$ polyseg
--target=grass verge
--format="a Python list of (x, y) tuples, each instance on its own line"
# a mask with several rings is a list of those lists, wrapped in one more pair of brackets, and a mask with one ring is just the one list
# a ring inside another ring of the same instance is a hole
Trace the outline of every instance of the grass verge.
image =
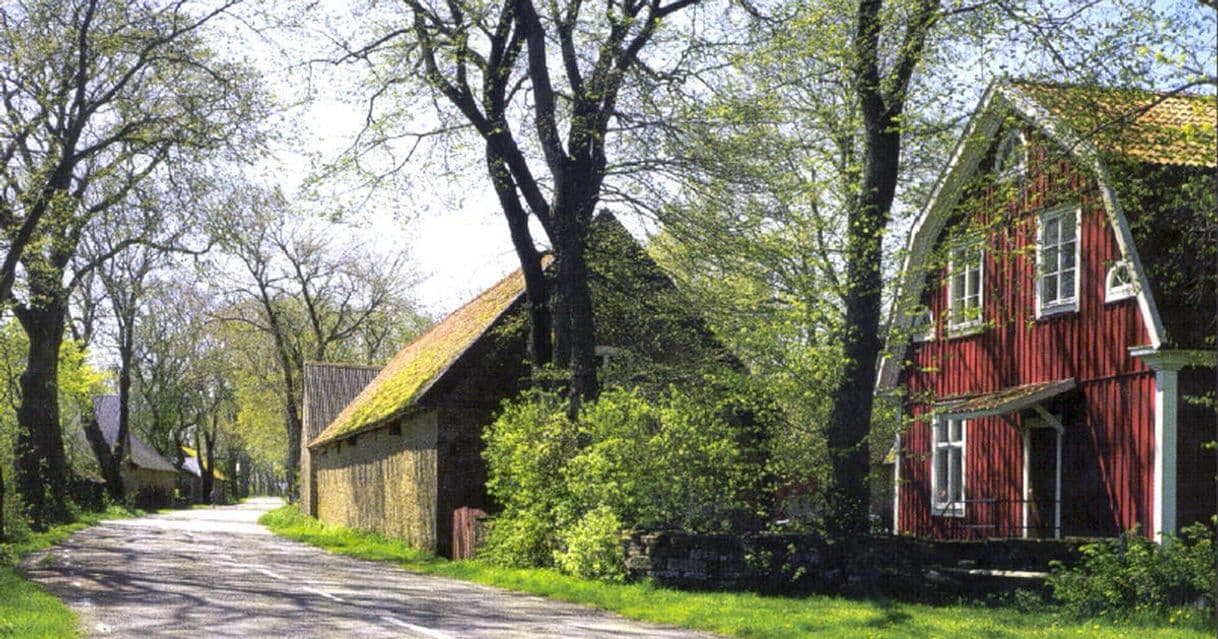
[(392, 563), (409, 570), (445, 576), (607, 609), (627, 617), (740, 637), (774, 639), (829, 637), (987, 637), (992, 638), (1047, 637), (1141, 638), (1150, 636), (1173, 638), (1213, 637), (1213, 630), (1194, 614), (1184, 610), (1172, 618), (1119, 622), (1110, 619), (1078, 620), (1051, 610), (1026, 611), (1010, 607), (986, 607), (972, 604), (932, 605), (823, 596), (777, 597), (743, 593), (690, 593), (641, 584), (616, 585), (573, 578), (548, 569), (508, 569), (477, 561), (451, 562), (378, 535), (325, 525), (300, 513), (296, 506), (286, 506), (264, 515), (260, 521), (278, 535), (355, 557)]
[(33, 533), (18, 542), (0, 545), (0, 637), (41, 638), (65, 638), (78, 636), (76, 617), (60, 600), (46, 593), (37, 585), (23, 578), (16, 566), (16, 560), (21, 556), (61, 542), (73, 533), (103, 520), (138, 516), (141, 512), (119, 507), (112, 507), (103, 512), (82, 514), (76, 522), (54, 527), (43, 533)]

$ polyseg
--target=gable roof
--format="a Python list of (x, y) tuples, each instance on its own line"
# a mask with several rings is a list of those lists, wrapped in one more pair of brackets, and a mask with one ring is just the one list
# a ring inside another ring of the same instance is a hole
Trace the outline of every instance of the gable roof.
[(879, 391), (895, 388), (908, 343), (907, 331), (913, 309), (918, 304), (927, 278), (925, 270), (938, 237), (942, 233), (964, 189), (1007, 117), (1013, 115), (1039, 130), (1097, 176), (1101, 198), (1123, 257), (1133, 266), (1138, 305), (1154, 350), (1165, 345), (1166, 333), (1127, 220), (1119, 202), (1104, 157), (1112, 154), (1146, 164), (1214, 167), (1218, 160), (1215, 153), (1215, 99), (1211, 96), (1169, 95), (1133, 90), (1023, 82), (1011, 83), (996, 82), (987, 89), (910, 233), (907, 250), (889, 318), (887, 346), (876, 383)]
[[(93, 411), (107, 446), (113, 448), (118, 438), (120, 415), (119, 396), (113, 394), (94, 397), (93, 402)], [(149, 470), (177, 473), (177, 469), (165, 458), (133, 433), (129, 432), (126, 456), (134, 466)], [(84, 449), (91, 459), (96, 459), (91, 446), (85, 438)], [(83, 429), (80, 435), (84, 436)]]
[(372, 381), (381, 370), (380, 366), (318, 362), (306, 362), (304, 366), (303, 379), (303, 440), (306, 444), (323, 432), (352, 400)]
[(1011, 86), (1042, 106), (1056, 117), (1065, 122), (1079, 135), (1091, 141), (1099, 150), (1154, 164), (1214, 167), (1216, 162), (1215, 147), (1218, 143), (1218, 100), (1213, 96), (1158, 93), (1134, 89), (1115, 89), (1090, 86), (1069, 86), (1044, 83), (1018, 82)]
[(308, 446), (314, 447), (369, 430), (415, 409), (434, 385), (506, 312), (523, 298), (525, 286), (522, 270), (517, 270), (436, 324), (400, 351)]

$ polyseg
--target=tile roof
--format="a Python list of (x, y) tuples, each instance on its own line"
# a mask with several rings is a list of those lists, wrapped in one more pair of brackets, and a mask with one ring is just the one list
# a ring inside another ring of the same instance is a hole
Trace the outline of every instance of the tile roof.
[(1218, 110), (1215, 96), (1158, 93), (1133, 89), (1120, 89), (1022, 82), (1011, 85), (1027, 95), (1074, 128), (1077, 134), (1094, 141), (1101, 150), (1121, 154), (1143, 162), (1159, 164), (1214, 167), (1216, 162)]
[(376, 376), (381, 370), (381, 366), (373, 366), (320, 362), (305, 362), (304, 369), (303, 427), (304, 431), (303, 441), (307, 443), (322, 433), (325, 429), (342, 411)]
[(433, 384), (524, 294), (523, 272), (517, 270), (442, 320), (399, 352), (382, 370), (309, 446), (313, 447), (374, 428), (413, 409)]
[[(119, 396), (111, 394), (95, 397), (93, 401), (93, 411), (107, 445), (113, 447), (118, 437), (120, 417), (119, 410)], [(146, 469), (167, 472), (177, 472), (176, 468), (164, 457), (130, 431), (126, 455), (135, 466)], [(91, 446), (87, 445), (83, 447), (92, 458), (93, 454)]]

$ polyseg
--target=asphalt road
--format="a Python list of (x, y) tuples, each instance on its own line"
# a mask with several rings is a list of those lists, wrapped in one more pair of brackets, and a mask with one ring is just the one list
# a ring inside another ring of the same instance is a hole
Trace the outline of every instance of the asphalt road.
[(647, 638), (691, 639), (710, 635), (631, 621), (600, 610), (439, 577), (412, 573), (383, 564), (339, 556), (305, 545), (276, 537), (255, 522), (262, 513), (281, 505), (277, 499), (258, 499), (236, 506), (175, 512), (129, 520), (109, 521), (74, 534), (68, 541), (23, 562), (28, 575), (64, 601), (78, 614), (86, 637), (290, 638), (415, 637), (432, 639), (492, 637)]

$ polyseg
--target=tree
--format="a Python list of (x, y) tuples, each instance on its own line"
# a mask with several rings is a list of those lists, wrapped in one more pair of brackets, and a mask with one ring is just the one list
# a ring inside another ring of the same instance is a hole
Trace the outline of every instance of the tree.
[[(171, 265), (173, 253), (197, 253), (205, 251), (207, 247), (193, 250), (180, 242), (190, 229), (162, 212), (171, 202), (145, 202), (142, 206), (132, 209), (115, 207), (116, 218), (87, 228), (79, 254), (85, 264), (96, 265), (90, 272), (100, 283), (113, 318), (114, 346), (118, 356), (117, 385), (119, 411), (118, 432), (113, 445), (105, 445), (99, 430), (91, 435), (94, 440), (102, 443), (97, 453), (108, 492), (112, 500), (123, 501), (126, 493), (121, 471), (121, 463), (128, 451), (126, 447), (131, 430), (132, 382), (136, 351), (137, 321), (143, 318), (142, 308), (145, 304), (151, 278), (157, 270)], [(88, 422), (92, 430), (98, 430), (96, 420)], [(83, 317), (97, 311), (86, 308)]]
[(305, 360), (332, 361), (340, 357), (375, 362), (386, 360), (398, 342), (387, 338), (396, 331), (385, 324), (416, 330), (422, 325), (402, 290), (405, 283), (406, 254), (382, 256), (360, 241), (341, 245), (330, 241), (324, 228), (290, 216), (277, 194), (260, 194), (248, 203), (249, 219), (233, 222), (222, 231), (222, 246), (236, 262), (240, 274), (221, 280), (227, 298), (217, 317), (239, 323), (269, 339), (273, 359), (287, 442), (286, 468), (292, 487), (299, 462), (302, 429), (303, 371)]
[[(384, 131), (406, 107), (395, 103), (382, 113), (382, 98), (400, 97), (399, 85), (417, 88), (422, 98), (438, 105), (436, 129), (416, 136), (420, 139), (471, 130), (482, 147), (484, 166), (509, 227), (513, 245), (524, 272), (531, 327), (530, 354), (535, 367), (552, 363), (569, 372), (570, 411), (574, 417), (580, 400), (596, 396), (595, 333), (585, 257), (585, 237), (611, 168), (610, 152), (614, 138), (640, 123), (624, 116), (623, 98), (658, 83), (679, 82), (698, 56), (697, 45), (665, 32), (683, 27), (674, 17), (701, 3), (697, 0), (643, 0), (590, 6), (584, 2), (536, 3), (531, 0), (503, 0), (490, 4), (471, 2), (430, 3), (406, 1), (404, 15), (392, 15), (390, 27), (361, 48), (347, 51), (343, 60), (368, 60), (376, 77), (369, 114), (374, 123), (356, 145), (357, 151), (380, 145), (397, 134)], [(539, 248), (529, 221), (536, 220), (557, 260), (552, 288), (543, 273)]]
[(37, 526), (64, 516), (66, 472), (55, 393), (56, 354), (63, 335), (68, 293), (67, 272), (83, 230), (93, 218), (138, 196), (139, 184), (227, 159), (243, 159), (257, 149), (256, 123), (265, 111), (248, 69), (224, 60), (204, 42), (206, 27), (233, 7), (227, 2), (204, 10), (149, 0), (132, 4), (82, 0), (67, 3), (38, 0), (6, 7), (0, 14), (0, 93), (5, 105), (0, 202), (0, 227), (8, 245), (0, 271), (0, 302), (13, 297), (19, 264), (25, 271), (24, 298), (16, 301), (15, 313), (31, 340), (27, 368), (22, 377), (18, 485)]

